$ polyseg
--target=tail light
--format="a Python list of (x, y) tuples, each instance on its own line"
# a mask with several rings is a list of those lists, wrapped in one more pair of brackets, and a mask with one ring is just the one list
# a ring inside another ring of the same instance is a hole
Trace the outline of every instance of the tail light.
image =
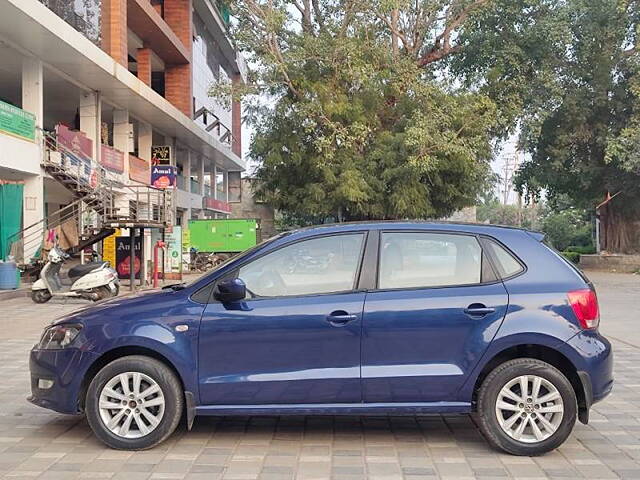
[(597, 297), (595, 291), (588, 289), (583, 289), (569, 292), (568, 295), (569, 302), (573, 310), (583, 329), (596, 329), (599, 324), (599, 309)]

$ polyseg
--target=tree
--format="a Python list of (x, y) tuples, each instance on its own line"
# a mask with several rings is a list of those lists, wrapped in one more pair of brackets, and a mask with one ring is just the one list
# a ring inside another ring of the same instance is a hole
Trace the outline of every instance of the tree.
[(465, 57), (453, 60), (453, 71), (465, 75), (468, 82), (482, 85), (481, 91), (489, 95), (500, 108), (500, 125), (515, 125), (518, 121), (522, 128), (522, 144), (533, 156), (518, 174), (519, 189), (531, 196), (540, 196), (543, 191), (551, 198), (567, 194), (576, 208), (592, 211), (610, 194), (622, 193), (600, 211), (603, 228), (603, 248), (615, 252), (632, 252), (640, 249), (637, 224), (640, 219), (640, 172), (638, 168), (640, 155), (640, 123), (637, 38), (640, 10), (636, 0), (496, 0), (496, 8), (480, 12), (464, 32), (462, 40), (475, 46)]
[[(256, 173), (259, 193), (275, 207), (297, 217), (346, 220), (441, 217), (474, 203), (488, 176), (492, 149), (490, 133), (495, 126), (496, 106), (485, 94), (460, 89), (442, 76), (443, 61), (465, 49), (458, 36), (466, 22), (490, 3), (486, 0), (289, 0), (238, 0), (232, 8), (237, 21), (235, 36), (254, 67), (248, 87), (230, 92), (234, 95), (254, 95), (250, 113), (257, 129), (249, 154), (259, 165)], [(272, 101), (266, 106), (256, 104), (256, 94), (262, 103), (267, 95)]]

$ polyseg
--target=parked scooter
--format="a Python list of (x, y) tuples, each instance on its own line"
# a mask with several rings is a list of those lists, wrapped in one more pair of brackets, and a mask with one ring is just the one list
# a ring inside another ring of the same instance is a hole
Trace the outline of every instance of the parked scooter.
[(96, 301), (119, 295), (119, 279), (116, 271), (109, 266), (109, 262), (93, 262), (73, 267), (67, 272), (67, 278), (61, 278), (60, 271), (64, 262), (71, 257), (56, 245), (48, 254), (48, 261), (41, 271), (39, 280), (32, 285), (32, 300), (36, 303), (45, 303), (53, 297), (77, 297)]

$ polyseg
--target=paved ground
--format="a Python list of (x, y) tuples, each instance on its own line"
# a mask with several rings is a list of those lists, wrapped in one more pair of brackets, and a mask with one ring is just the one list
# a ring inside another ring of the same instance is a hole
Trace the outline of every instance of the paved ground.
[(4, 381), (0, 385), (0, 474), (7, 478), (72, 479), (78, 478), (143, 479), (352, 479), (503, 478), (619, 478), (640, 479), (640, 337), (640, 317), (637, 303), (640, 299), (640, 276), (608, 274), (591, 274), (599, 292), (603, 312), (602, 330), (612, 337), (616, 353), (616, 388), (608, 399), (595, 407), (589, 427), (578, 424), (574, 433), (561, 449), (544, 457), (524, 458), (503, 455), (489, 449), (471, 419), (466, 416), (403, 418), (313, 417), (277, 418), (197, 418), (194, 431), (187, 433), (183, 427), (165, 444), (151, 451), (131, 453), (109, 450), (95, 440), (84, 418), (59, 415), (30, 405), (25, 401), (29, 388), (27, 353), (46, 323), (56, 316), (77, 308), (83, 301), (35, 305), (28, 299), (0, 301), (0, 370)]

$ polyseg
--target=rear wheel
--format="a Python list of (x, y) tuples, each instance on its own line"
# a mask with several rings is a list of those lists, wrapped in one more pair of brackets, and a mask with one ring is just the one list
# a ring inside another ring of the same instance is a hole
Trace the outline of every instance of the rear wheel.
[(36, 303), (41, 304), (43, 304), (49, 301), (52, 297), (51, 293), (47, 289), (43, 289), (41, 290), (33, 290), (31, 293), (32, 300)]
[(116, 360), (107, 365), (95, 376), (88, 389), (86, 399), (86, 412), (89, 425), (100, 440), (112, 448), (127, 450), (142, 450), (151, 448), (160, 443), (173, 433), (179, 422), (183, 411), (184, 399), (180, 383), (171, 369), (157, 360), (143, 356), (128, 356)]
[(491, 372), (483, 382), (478, 395), (478, 419), (480, 428), (489, 442), (495, 447), (515, 455), (538, 455), (546, 453), (558, 447), (567, 439), (575, 424), (577, 413), (577, 402), (574, 390), (568, 379), (554, 367), (537, 359), (523, 358), (506, 362)]

